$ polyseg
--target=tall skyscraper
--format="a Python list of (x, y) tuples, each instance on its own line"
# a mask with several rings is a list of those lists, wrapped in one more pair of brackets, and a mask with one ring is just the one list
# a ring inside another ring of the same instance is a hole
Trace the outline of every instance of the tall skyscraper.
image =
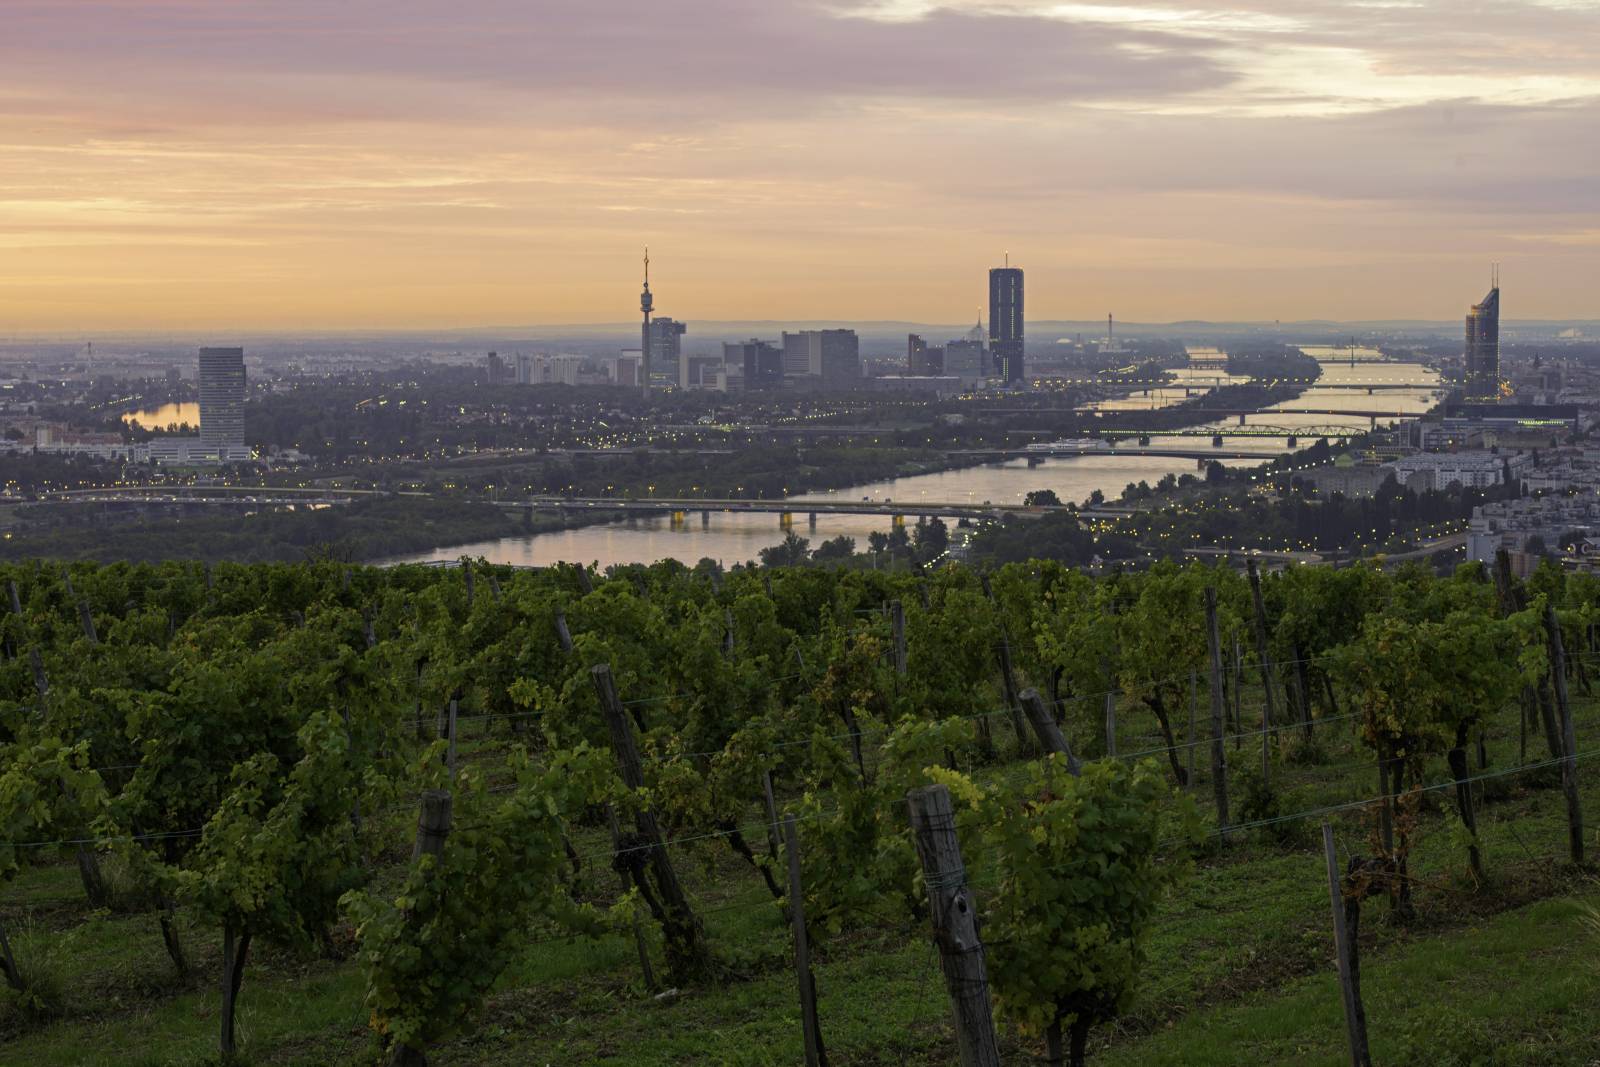
[(1024, 299), (1023, 270), (1003, 266), (989, 271), (990, 310), (989, 341), (996, 376), (1009, 385), (1025, 382), (1024, 363)]
[(651, 315), (653, 308), (653, 297), (649, 288), (648, 270), (649, 262), (647, 246), (644, 253), (644, 282), (640, 300), (643, 320), (641, 338), (643, 395), (648, 398), (651, 388)]
[(204, 347), (199, 350), (199, 374), (200, 445), (208, 449), (244, 448), (244, 405), (246, 381), (243, 349), (238, 347)]
[(1497, 270), (1493, 277), (1491, 289), (1481, 302), (1472, 306), (1465, 320), (1465, 392), (1467, 400), (1490, 401), (1497, 399), (1500, 391), (1499, 347), (1499, 293)]

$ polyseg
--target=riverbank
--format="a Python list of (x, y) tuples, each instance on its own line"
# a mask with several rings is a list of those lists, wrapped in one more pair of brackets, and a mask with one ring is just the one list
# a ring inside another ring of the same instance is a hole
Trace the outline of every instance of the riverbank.
[(442, 543), (461, 543), (562, 529), (564, 524), (555, 516), (520, 517), (490, 504), (447, 498), (373, 497), (315, 510), (273, 510), (244, 515), (232, 508), (195, 515), (127, 520), (100, 504), (29, 505), (19, 508), (21, 521), (0, 538), (0, 560), (41, 559), (153, 562), (176, 559), (292, 562), (314, 557), (358, 561), (423, 551)]

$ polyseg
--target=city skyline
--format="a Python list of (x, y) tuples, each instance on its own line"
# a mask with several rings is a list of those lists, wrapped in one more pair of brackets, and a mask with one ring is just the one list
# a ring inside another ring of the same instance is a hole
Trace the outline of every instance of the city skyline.
[(0, 120), (0, 332), (329, 328), (419, 329), (628, 320), (641, 243), (656, 248), (676, 319), (962, 321), (984, 297), (976, 275), (1007, 249), (1028, 264), (1034, 318), (1176, 321), (1455, 319), (1487, 262), (1502, 262), (1525, 318), (1600, 318), (1590, 279), (1600, 274), (1600, 144), (1599, 10), (1557, 0), (1363, 4), (1359, 20), (1330, 1), (1060, 4), (1033, 0), (852, 0), (843, 4), (688, 0), (678, 3), (476, 0), (446, 11), (417, 4), (283, 2), (268, 8), (187, 0), (15, 0), (0, 51), (9, 75)]

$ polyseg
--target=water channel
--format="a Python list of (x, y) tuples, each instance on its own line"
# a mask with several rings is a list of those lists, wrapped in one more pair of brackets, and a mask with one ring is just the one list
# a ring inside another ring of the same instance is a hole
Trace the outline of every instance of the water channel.
[[(868, 533), (889, 529), (890, 516), (820, 514), (810, 523), (803, 505), (808, 501), (873, 499), (913, 503), (1020, 503), (1031, 490), (1052, 489), (1062, 501), (1082, 502), (1097, 489), (1113, 501), (1129, 483), (1155, 483), (1168, 474), (1198, 473), (1196, 459), (1120, 454), (1092, 454), (1030, 461), (1019, 459), (908, 477), (794, 497), (795, 532), (816, 544), (839, 535), (851, 536), (863, 550)], [(646, 517), (595, 526), (437, 548), (384, 562), (433, 562), (480, 557), (494, 563), (541, 567), (560, 561), (613, 565), (675, 558), (691, 565), (705, 557), (730, 565), (755, 559), (762, 549), (783, 540), (778, 515), (712, 512), (704, 522), (699, 512), (690, 512), (687, 522), (675, 527), (668, 516)], [(1380, 424), (1425, 412), (1437, 401), (1438, 373), (1419, 364), (1385, 361), (1373, 350), (1303, 347), (1323, 367), (1320, 381), (1297, 398), (1245, 416), (1244, 426), (1301, 432), (1300, 446), (1312, 444), (1315, 431), (1336, 427), (1353, 432), (1369, 429), (1376, 414)], [(1189, 366), (1177, 370), (1172, 384), (1092, 406), (1106, 410), (1155, 410), (1223, 385), (1248, 380), (1227, 374), (1225, 356), (1213, 349), (1191, 348)], [(1288, 449), (1285, 436), (1227, 438), (1227, 451), (1259, 453), (1264, 460)], [(1209, 436), (1151, 435), (1150, 447), (1195, 450), (1209, 447)], [(1221, 418), (1206, 428), (1239, 429), (1237, 416)], [(1255, 459), (1228, 459), (1225, 465), (1254, 465)], [(1369, 383), (1395, 387), (1369, 390)]]

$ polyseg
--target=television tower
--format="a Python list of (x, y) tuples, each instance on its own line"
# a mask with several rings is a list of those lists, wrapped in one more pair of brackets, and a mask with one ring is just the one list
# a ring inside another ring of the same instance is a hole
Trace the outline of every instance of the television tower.
[(653, 309), (653, 297), (649, 288), (648, 271), (649, 261), (647, 246), (644, 251), (644, 284), (640, 299), (642, 318), (641, 372), (643, 397), (649, 398), (650, 393), (651, 314)]

